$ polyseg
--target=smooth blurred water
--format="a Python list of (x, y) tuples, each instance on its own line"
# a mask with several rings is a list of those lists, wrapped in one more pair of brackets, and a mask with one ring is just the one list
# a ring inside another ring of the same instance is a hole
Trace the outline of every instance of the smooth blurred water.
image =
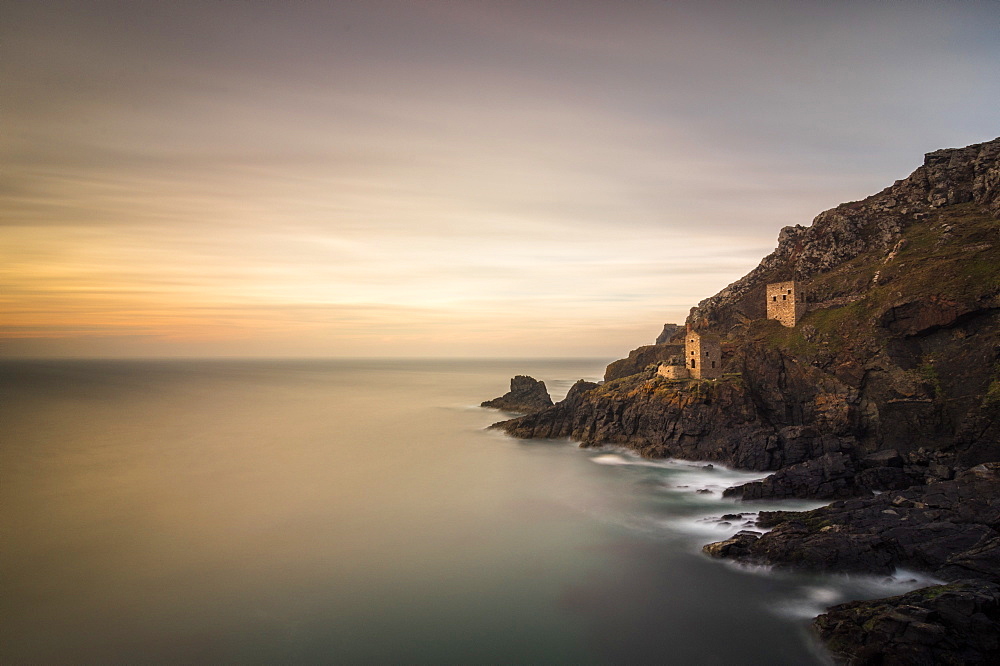
[(475, 405), (505, 392), (511, 375), (524, 372), (546, 381), (557, 400), (577, 378), (599, 379), (605, 361), (70, 361), (0, 362), (0, 663), (519, 663), (822, 664), (807, 631), (808, 617), (845, 598), (897, 593), (914, 584), (754, 573), (704, 558), (699, 546), (739, 530), (705, 518), (752, 508), (721, 501), (718, 490), (754, 475), (684, 463), (643, 461), (624, 452), (580, 449), (568, 442), (513, 440), (483, 428), (504, 415)]

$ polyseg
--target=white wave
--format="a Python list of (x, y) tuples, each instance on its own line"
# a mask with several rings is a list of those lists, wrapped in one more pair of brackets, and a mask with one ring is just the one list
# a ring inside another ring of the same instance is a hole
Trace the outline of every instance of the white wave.
[(896, 596), (919, 588), (942, 584), (944, 582), (927, 574), (904, 569), (897, 569), (892, 575), (888, 576), (854, 575), (849, 577), (856, 586), (863, 589), (869, 594), (875, 596)]
[(590, 459), (591, 461), (597, 464), (608, 465), (626, 465), (633, 464), (618, 455), (614, 454), (603, 454)]
[(811, 618), (825, 612), (829, 607), (855, 599), (874, 599), (901, 595), (916, 589), (939, 584), (941, 581), (925, 574), (901, 569), (888, 576), (877, 576), (865, 574), (836, 574), (824, 576), (823, 584), (802, 585), (795, 598), (774, 608), (775, 613), (786, 617), (803, 618)]
[(802, 596), (773, 607), (774, 613), (780, 616), (801, 619), (810, 619), (824, 612), (829, 607), (846, 600), (844, 593), (835, 586), (806, 586), (801, 590)]
[[(682, 460), (673, 458), (653, 459), (644, 458), (627, 449), (607, 447), (596, 450), (598, 454), (590, 459), (597, 464), (612, 464), (665, 469), (690, 475), (692, 479), (701, 478), (721, 484), (735, 485), (753, 480), (759, 480), (766, 477), (770, 473), (737, 470), (718, 463), (703, 461)], [(607, 462), (613, 458), (615, 462)]]

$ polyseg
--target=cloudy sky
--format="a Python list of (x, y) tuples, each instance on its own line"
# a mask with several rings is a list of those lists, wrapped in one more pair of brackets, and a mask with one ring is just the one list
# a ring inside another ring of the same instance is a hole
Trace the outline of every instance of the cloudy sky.
[(1000, 1), (986, 0), (738, 2), (638, 0), (433, 0), (297, 2), (20, 2), (0, 0), (0, 356), (270, 355), (275, 356), (617, 356), (652, 339), (665, 321), (681, 322), (690, 307), (744, 274), (772, 249), (781, 226), (810, 223), (821, 210), (874, 193), (913, 170), (927, 151), (988, 140), (1000, 135)]

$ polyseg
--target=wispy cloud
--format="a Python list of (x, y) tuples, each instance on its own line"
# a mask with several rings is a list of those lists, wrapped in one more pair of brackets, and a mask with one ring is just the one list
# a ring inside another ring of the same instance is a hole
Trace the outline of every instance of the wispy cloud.
[[(922, 151), (992, 138), (997, 132), (997, 10), (991, 3), (746, 3), (462, 2), (250, 3), (10, 3), (0, 34), (5, 131), (0, 137), (0, 297), (5, 353), (502, 354), (618, 354), (653, 337), (663, 320), (682, 320), (688, 308), (751, 269), (786, 224), (805, 223), (824, 208), (874, 192), (917, 165)], [(963, 95), (925, 95), (930, 81), (964, 90)]]

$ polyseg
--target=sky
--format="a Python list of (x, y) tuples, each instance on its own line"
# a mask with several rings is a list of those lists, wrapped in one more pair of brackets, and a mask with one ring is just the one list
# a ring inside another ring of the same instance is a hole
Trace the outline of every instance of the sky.
[(0, 357), (291, 356), (301, 357), (588, 356), (615, 358), (654, 339), (664, 322), (682, 322), (690, 308), (745, 274), (773, 249), (782, 226), (809, 223), (822, 210), (877, 192), (918, 167), (925, 152), (990, 140), (1000, 135), (1000, 4), (997, 0), (674, 2), (647, 0), (447, 0), (294, 2), (214, 1), (47, 2), (0, 0)]

